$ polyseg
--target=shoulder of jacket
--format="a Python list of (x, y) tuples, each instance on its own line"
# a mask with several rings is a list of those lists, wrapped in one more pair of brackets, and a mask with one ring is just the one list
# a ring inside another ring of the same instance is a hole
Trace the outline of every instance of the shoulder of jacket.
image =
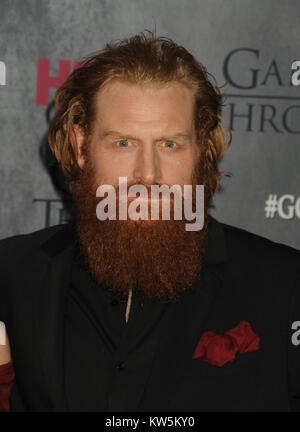
[(300, 251), (297, 249), (287, 245), (273, 241), (262, 236), (238, 227), (223, 223), (221, 223), (223, 229), (228, 255), (232, 259), (240, 260), (244, 257), (252, 258), (252, 262), (260, 262), (266, 264), (279, 265), (288, 265), (292, 267), (296, 266), (296, 270), (300, 271)]
[(68, 224), (61, 224), (42, 229), (26, 234), (21, 234), (8, 237), (0, 240), (0, 253), (1, 259), (7, 255), (14, 254), (14, 256), (19, 253), (22, 254), (26, 254), (35, 249), (38, 248), (45, 242), (56, 234), (60, 232), (65, 232), (68, 228)]

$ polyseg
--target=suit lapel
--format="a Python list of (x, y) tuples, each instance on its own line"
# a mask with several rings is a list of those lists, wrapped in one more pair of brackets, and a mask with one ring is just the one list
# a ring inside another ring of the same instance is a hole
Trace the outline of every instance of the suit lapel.
[[(215, 300), (223, 285), (223, 265), (204, 266), (200, 276), (191, 291), (187, 293), (181, 301), (158, 305), (154, 311), (155, 323), (158, 327), (155, 337), (150, 339), (145, 366), (143, 372), (139, 372), (139, 383), (133, 382), (131, 386), (135, 386), (134, 392), (130, 392), (122, 407), (116, 407), (132, 411), (143, 409), (143, 396), (146, 384), (153, 389), (150, 404), (156, 403), (158, 407), (164, 406), (176, 390), (181, 375), (187, 370), (187, 366), (192, 360), (192, 356), (198, 341), (212, 308)], [(144, 330), (149, 330), (147, 325)], [(160, 391), (156, 392), (159, 387)]]
[(64, 309), (67, 289), (69, 285), (70, 271), (76, 242), (70, 226), (66, 226), (47, 241), (41, 248), (47, 257), (47, 262), (38, 291), (38, 300), (36, 303), (36, 316), (39, 338), (40, 353), (43, 371), (47, 385), (49, 399), (54, 411), (66, 411), (67, 409), (64, 385), (63, 354), (64, 344)]

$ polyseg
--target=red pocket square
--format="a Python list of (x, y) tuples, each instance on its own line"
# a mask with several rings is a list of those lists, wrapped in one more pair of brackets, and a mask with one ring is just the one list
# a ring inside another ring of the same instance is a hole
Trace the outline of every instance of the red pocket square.
[(205, 332), (201, 337), (197, 345), (192, 358), (194, 359), (199, 358), (204, 361), (213, 365), (220, 367), (229, 362), (234, 362), (237, 353), (242, 353), (254, 351), (259, 349), (260, 339), (258, 335), (253, 332), (249, 323), (245, 321), (243, 321), (233, 328), (220, 335), (210, 331)]

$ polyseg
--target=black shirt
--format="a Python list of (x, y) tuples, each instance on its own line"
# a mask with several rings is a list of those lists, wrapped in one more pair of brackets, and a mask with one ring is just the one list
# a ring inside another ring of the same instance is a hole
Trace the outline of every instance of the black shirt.
[[(150, 355), (158, 335), (158, 323), (162, 310), (167, 307), (168, 302), (159, 302), (146, 300), (140, 295), (133, 292), (128, 324), (125, 320), (127, 300), (104, 289), (92, 279), (87, 269), (81, 254), (77, 248), (72, 267), (71, 283), (68, 291), (65, 315), (65, 387), (69, 410), (74, 411), (105, 411), (121, 409), (124, 404), (129, 393), (136, 391), (135, 386), (144, 386), (143, 376), (149, 362)], [(139, 383), (139, 374), (142, 375)]]

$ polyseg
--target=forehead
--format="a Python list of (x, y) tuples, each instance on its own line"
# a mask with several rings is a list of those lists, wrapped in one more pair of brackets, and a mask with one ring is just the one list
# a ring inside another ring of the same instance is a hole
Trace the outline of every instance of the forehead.
[(116, 122), (132, 126), (155, 125), (175, 126), (180, 129), (181, 126), (185, 128), (192, 126), (193, 120), (194, 98), (193, 91), (182, 84), (178, 82), (170, 82), (166, 84), (158, 86), (141, 85), (122, 82), (120, 81), (114, 81), (107, 84), (98, 91), (95, 98), (96, 118), (96, 122), (109, 126)]

